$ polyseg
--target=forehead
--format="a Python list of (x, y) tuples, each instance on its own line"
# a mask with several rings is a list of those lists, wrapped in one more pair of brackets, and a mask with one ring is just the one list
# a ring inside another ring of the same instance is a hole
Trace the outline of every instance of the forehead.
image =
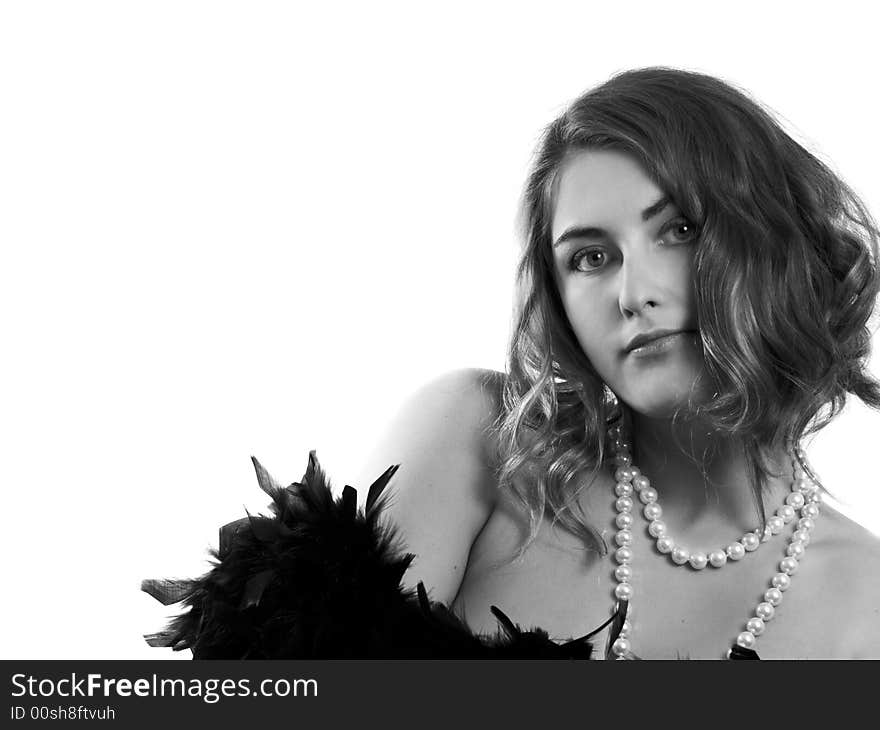
[(663, 192), (649, 176), (639, 162), (628, 154), (613, 150), (584, 150), (572, 154), (563, 164), (556, 182), (552, 226), (554, 238), (571, 225), (593, 226), (610, 228), (631, 222), (639, 224), (641, 211), (655, 202)]

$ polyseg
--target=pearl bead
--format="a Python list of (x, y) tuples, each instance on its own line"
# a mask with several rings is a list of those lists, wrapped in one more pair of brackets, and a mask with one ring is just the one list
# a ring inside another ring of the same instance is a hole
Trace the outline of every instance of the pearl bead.
[(791, 580), (788, 574), (782, 573), (778, 573), (774, 575), (771, 582), (773, 586), (783, 592), (787, 590), (790, 585)]
[(632, 625), (629, 619), (625, 619), (621, 627), (620, 636), (623, 637), (629, 636), (632, 632)]
[(778, 516), (772, 516), (767, 521), (767, 526), (773, 535), (779, 534), (782, 530), (784, 526), (784, 523), (782, 518)]
[(616, 500), (615, 505), (618, 512), (627, 512), (631, 510), (633, 505), (633, 501), (632, 498), (624, 496), (625, 497), (620, 497)]
[(708, 562), (708, 559), (705, 553), (700, 552), (696, 552), (691, 554), (689, 558), (689, 562), (692, 568), (696, 570), (701, 570), (705, 568)]
[(767, 602), (760, 602), (756, 609), (756, 615), (764, 621), (768, 621), (772, 619), (775, 613), (775, 609), (771, 603)]
[(658, 496), (656, 490), (651, 487), (643, 488), (639, 493), (639, 497), (643, 504), (648, 504), (652, 503), (657, 501)]
[(631, 585), (627, 583), (620, 583), (615, 587), (614, 593), (617, 599), (629, 601), (632, 598), (633, 590)]
[(658, 551), (665, 554), (671, 553), (674, 549), (675, 545), (673, 539), (665, 535), (658, 538), (656, 542), (656, 546)]
[(626, 638), (618, 637), (615, 641), (612, 646), (612, 652), (617, 656), (623, 656), (629, 652), (630, 648), (629, 642)]
[(671, 554), (673, 562), (677, 564), (682, 565), (688, 561), (690, 556), (688, 551), (682, 547), (674, 547)]
[(752, 632), (748, 631), (744, 631), (738, 635), (737, 640), (737, 645), (746, 649), (750, 649), (754, 646), (755, 642), (755, 636)]
[(619, 564), (627, 564), (631, 561), (633, 556), (631, 548), (627, 546), (623, 547), (619, 547), (615, 553), (615, 558)]
[(785, 557), (780, 563), (779, 567), (780, 571), (790, 576), (796, 572), (798, 568), (798, 560), (793, 557)]
[(778, 509), (776, 514), (783, 520), (784, 524), (788, 524), (794, 519), (795, 515), (795, 509), (791, 505), (785, 504)]
[(805, 517), (814, 519), (818, 517), (819, 511), (818, 505), (814, 503), (805, 504), (801, 511), (802, 516)]
[(800, 509), (804, 506), (805, 502), (804, 496), (799, 492), (792, 492), (788, 494), (785, 500), (786, 504), (790, 505), (795, 509)]
[(650, 487), (650, 480), (643, 475), (639, 475), (634, 477), (632, 481), (633, 488), (637, 491), (641, 491), (642, 489)]
[(630, 471), (630, 467), (626, 466), (624, 467), (620, 467), (616, 469), (614, 476), (617, 482), (631, 482), (633, 477)]
[(811, 538), (808, 530), (802, 529), (797, 529), (792, 535), (792, 540), (800, 542), (805, 546), (809, 543)]
[(629, 565), (620, 565), (615, 569), (614, 574), (616, 580), (623, 583), (627, 583), (631, 580), (632, 576), (632, 570)]
[(726, 553), (729, 559), (737, 561), (743, 558), (745, 554), (745, 547), (739, 542), (734, 542), (727, 546)]
[(810, 494), (807, 500), (810, 503), (818, 505), (824, 501), (824, 496), (819, 492), (817, 491), (811, 494)]
[(718, 549), (710, 552), (708, 558), (709, 563), (715, 568), (719, 568), (725, 565), (728, 557), (724, 550)]
[(655, 503), (650, 503), (645, 506), (643, 512), (644, 516), (648, 521), (652, 521), (658, 519), (662, 516), (662, 509), (659, 504)]
[(633, 537), (632, 532), (629, 530), (624, 529), (618, 531), (615, 536), (615, 540), (618, 545), (622, 547), (631, 545)]
[(793, 490), (801, 493), (810, 492), (814, 490), (815, 486), (812, 481), (804, 476), (796, 479), (794, 483), (792, 488)]
[(775, 587), (773, 588), (769, 588), (764, 594), (764, 599), (773, 606), (777, 606), (781, 603), (782, 599), (782, 593), (780, 589)]
[(798, 520), (797, 526), (799, 530), (809, 531), (813, 529), (815, 525), (814, 520), (808, 517), (803, 517)]
[(663, 521), (659, 520), (653, 520), (648, 526), (648, 531), (651, 536), (655, 538), (659, 538), (665, 536), (667, 531), (667, 526)]
[(787, 555), (798, 559), (802, 558), (804, 553), (804, 546), (802, 542), (794, 540), (788, 547), (787, 550)]
[(627, 512), (623, 512), (616, 515), (615, 522), (616, 526), (620, 529), (628, 529), (632, 527), (634, 519), (631, 513)]
[(747, 551), (751, 552), (758, 548), (760, 541), (758, 536), (754, 533), (746, 533), (741, 539), (740, 541), (745, 549)]
[(756, 637), (762, 634), (764, 630), (765, 626), (764, 621), (759, 617), (753, 617), (747, 622), (746, 627), (747, 631), (751, 633)]
[(614, 456), (614, 462), (617, 466), (622, 467), (628, 467), (632, 462), (632, 457), (628, 452), (621, 451)]
[(625, 482), (620, 482), (615, 487), (615, 494), (619, 497), (629, 496), (632, 494), (633, 490), (631, 485)]

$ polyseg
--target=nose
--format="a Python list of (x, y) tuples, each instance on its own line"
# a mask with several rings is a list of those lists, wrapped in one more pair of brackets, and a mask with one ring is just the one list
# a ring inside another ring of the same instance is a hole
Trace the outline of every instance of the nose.
[(659, 287), (655, 278), (657, 272), (653, 271), (646, 258), (641, 259), (637, 256), (624, 257), (619, 274), (619, 292), (618, 301), (621, 314), (628, 319), (640, 314), (647, 308), (652, 308), (658, 306), (660, 295)]

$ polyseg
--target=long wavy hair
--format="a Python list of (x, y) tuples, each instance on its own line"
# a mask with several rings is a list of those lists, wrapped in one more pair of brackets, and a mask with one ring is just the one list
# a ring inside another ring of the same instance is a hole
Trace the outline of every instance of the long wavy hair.
[(742, 447), (759, 516), (764, 523), (762, 494), (769, 476), (768, 455), (781, 446), (788, 449), (827, 424), (843, 408), (848, 393), (880, 409), (880, 385), (867, 371), (871, 337), (870, 322), (880, 285), (877, 226), (859, 197), (827, 166), (789, 136), (767, 111), (743, 92), (714, 77), (667, 67), (625, 71), (579, 97), (543, 132), (523, 194), (521, 212), (524, 243), (517, 271), (517, 300), (508, 352), (502, 411), (496, 423), (500, 488), (511, 490), (529, 513), (529, 531), (519, 554), (535, 539), (541, 521), (548, 514), (604, 554), (605, 544), (581, 508), (578, 496), (595, 478), (606, 457), (605, 435), (608, 425), (628, 413), (602, 381), (580, 347), (566, 315), (555, 282), (551, 243), (554, 183), (564, 160), (571, 151), (595, 148), (614, 149), (633, 155), (699, 232), (694, 269), (697, 315), (706, 368), (717, 395), (707, 404), (688, 403), (686, 408)]

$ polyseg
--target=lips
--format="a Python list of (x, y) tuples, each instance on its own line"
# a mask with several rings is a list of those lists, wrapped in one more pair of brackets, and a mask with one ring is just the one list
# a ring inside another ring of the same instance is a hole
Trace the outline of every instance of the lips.
[(633, 337), (624, 349), (624, 353), (628, 354), (637, 349), (663, 338), (675, 335), (694, 332), (690, 330), (664, 329), (666, 330), (656, 330), (649, 332), (640, 334)]

